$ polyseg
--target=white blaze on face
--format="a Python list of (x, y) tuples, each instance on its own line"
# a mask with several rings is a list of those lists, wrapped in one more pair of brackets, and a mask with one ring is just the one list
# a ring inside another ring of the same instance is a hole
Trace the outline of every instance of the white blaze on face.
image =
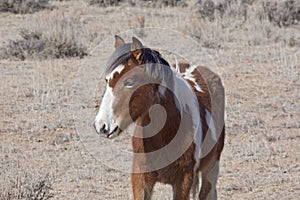
[[(113, 95), (113, 90), (109, 85), (107, 82), (106, 90), (104, 95), (97, 115), (94, 124), (95, 122), (95, 128), (97, 132), (97, 133), (101, 133), (101, 131), (108, 135), (109, 138), (112, 138), (118, 135), (119, 131), (119, 124), (116, 123), (115, 120), (113, 112), (113, 105), (115, 98), (114, 93)], [(121, 73), (125, 66), (124, 65), (120, 65), (114, 69), (106, 78), (106, 79), (108, 83), (112, 78), (115, 73)]]
[(107, 131), (109, 131), (110, 125), (113, 121), (113, 111), (112, 107), (114, 99), (115, 98), (113, 94), (112, 87), (111, 89), (107, 83), (107, 87), (101, 103), (98, 113), (95, 120), (95, 127), (97, 132), (100, 133), (100, 131), (103, 127), (104, 126)]
[(121, 73), (125, 67), (124, 65), (120, 65), (114, 69), (109, 75), (107, 75), (106, 79), (109, 81), (112, 79), (114, 74), (117, 73), (121, 74)]

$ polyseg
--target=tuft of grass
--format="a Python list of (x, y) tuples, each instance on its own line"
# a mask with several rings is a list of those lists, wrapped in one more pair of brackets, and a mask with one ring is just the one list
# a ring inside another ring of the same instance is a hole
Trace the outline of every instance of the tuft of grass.
[(3, 186), (4, 187), (0, 187), (0, 199), (7, 200), (19, 199), (42, 200), (46, 200), (50, 199), (54, 197), (52, 184), (47, 173), (47, 176), (31, 179), (26, 173), (25, 176), (13, 178), (8, 180), (7, 179)]
[(101, 7), (114, 6), (118, 6), (120, 2), (124, 1), (122, 0), (90, 0), (88, 1), (89, 5), (97, 5)]
[(166, 6), (171, 7), (186, 7), (187, 5), (187, 1), (185, 0), (154, 0), (148, 1), (150, 0), (145, 0), (141, 2), (144, 2), (144, 5), (147, 5), (155, 7), (168, 7)]
[(41, 10), (48, 9), (53, 9), (53, 6), (51, 5), (49, 0), (1, 0), (0, 3), (0, 12), (9, 12), (19, 14), (33, 13)]
[(10, 40), (7, 45), (2, 50), (1, 57), (6, 59), (15, 58), (20, 60), (31, 59), (44, 59), (77, 57), (82, 58), (88, 54), (88, 49), (87, 45), (91, 43), (92, 37), (90, 34), (85, 31), (83, 24), (77, 17), (67, 17), (64, 13), (56, 12), (52, 12), (49, 14), (38, 17), (31, 23), (20, 31), (20, 35), (21, 39)]
[[(215, 19), (215, 11), (216, 7), (215, 3), (211, 0), (207, 0), (203, 1), (202, 0), (198, 0), (194, 6), (193, 10), (194, 9), (196, 13), (199, 13), (202, 18), (206, 18), (212, 21)], [(224, 7), (221, 3), (218, 8), (223, 10), (223, 6)]]
[(287, 0), (285, 1), (280, 3), (274, 2), (265, 2), (263, 3), (264, 11), (268, 18), (270, 22), (272, 22), (280, 27), (284, 26), (288, 26), (298, 24), (300, 20), (300, 3), (298, 3), (294, 0)]
[(36, 200), (47, 200), (53, 198), (54, 196), (52, 192), (53, 188), (52, 189), (52, 185), (48, 177), (48, 175), (45, 176), (45, 177), (39, 180), (38, 180), (27, 187), (27, 199)]

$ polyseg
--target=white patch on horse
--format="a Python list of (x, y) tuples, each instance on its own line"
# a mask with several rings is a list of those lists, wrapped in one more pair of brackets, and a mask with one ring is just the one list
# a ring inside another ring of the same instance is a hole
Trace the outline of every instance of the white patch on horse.
[(120, 74), (123, 70), (125, 67), (124, 65), (120, 65), (116, 67), (111, 73), (106, 76), (106, 80), (109, 81), (112, 79), (115, 73), (119, 73)]
[(110, 125), (112, 124), (113, 120), (113, 111), (112, 106), (115, 98), (113, 94), (112, 88), (107, 84), (107, 87), (101, 103), (98, 113), (95, 120), (95, 127), (97, 132), (100, 133), (101, 127), (102, 129), (103, 123), (106, 127), (107, 131), (109, 131)]
[[(173, 71), (177, 78), (183, 82), (185, 84), (179, 84), (180, 81), (174, 82), (178, 84), (174, 87), (179, 91), (175, 91), (175, 94), (181, 94), (181, 98), (179, 100), (183, 106), (188, 105), (188, 109), (187, 110), (192, 113), (191, 115), (193, 120), (194, 142), (195, 146), (194, 159), (196, 163), (194, 167), (195, 172), (198, 168), (200, 164), (200, 160), (202, 152), (201, 153), (202, 138), (203, 134), (202, 129), (202, 123), (200, 119), (200, 112), (198, 102), (198, 100), (193, 90), (191, 85), (189, 84), (187, 80), (188, 80), (192, 81), (195, 85), (195, 87), (199, 92), (203, 92), (199, 85), (197, 84), (195, 79), (192, 74), (192, 73), (196, 68), (196, 66), (192, 66), (185, 71), (184, 73), (180, 73), (180, 71), (176, 69), (178, 67), (176, 66), (176, 67)], [(183, 100), (185, 101), (180, 101)]]
[(175, 68), (177, 73), (180, 74), (180, 68), (176, 55), (174, 55), (175, 63)]
[(198, 123), (199, 124), (194, 134), (194, 143), (196, 148), (195, 149), (194, 155), (194, 159), (196, 162), (194, 169), (195, 173), (198, 168), (200, 164), (200, 160), (202, 152), (201, 150), (202, 138), (203, 134), (202, 129), (202, 123), (200, 119)]
[(207, 124), (210, 130), (211, 130), (212, 138), (215, 141), (217, 141), (218, 136), (217, 133), (214, 121), (212, 117), (210, 112), (206, 109), (205, 112), (206, 110), (206, 116), (205, 114), (206, 122)]
[(204, 92), (198, 83), (197, 83), (195, 78), (193, 74), (192, 74), (197, 67), (198, 66), (193, 65), (191, 66), (187, 69), (186, 70), (184, 73), (182, 73), (183, 78), (186, 80), (188, 80), (194, 83), (194, 86), (196, 90), (203, 93)]
[(194, 137), (193, 137), (196, 148), (194, 154), (194, 158), (196, 163), (194, 168), (195, 172), (198, 168), (200, 164), (201, 153), (202, 135), (202, 123), (200, 119), (200, 112), (199, 107), (198, 100), (191, 86), (187, 81), (187, 80), (183, 78), (182, 74), (180, 73), (175, 69), (173, 69), (174, 77), (175, 90), (175, 94), (179, 101), (179, 105), (177, 105), (178, 109), (181, 110), (187, 111), (191, 115), (192, 121), (192, 126), (194, 134)]

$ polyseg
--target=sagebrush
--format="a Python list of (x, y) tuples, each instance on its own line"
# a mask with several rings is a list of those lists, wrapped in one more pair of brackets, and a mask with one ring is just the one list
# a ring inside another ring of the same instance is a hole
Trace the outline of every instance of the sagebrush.
[(288, 0), (286, 1), (281, 3), (267, 2), (263, 3), (264, 11), (267, 16), (269, 20), (280, 27), (285, 26), (295, 25), (299, 23), (300, 19), (300, 5), (299, 1), (298, 3), (294, 0)]
[(102, 7), (113, 6), (118, 6), (122, 3), (128, 3), (132, 6), (142, 6), (161, 7), (167, 6), (174, 7), (178, 6), (182, 7), (187, 6), (186, 0), (145, 0), (104, 0), (90, 0), (89, 3), (91, 5), (97, 5)]
[(88, 49), (87, 45), (90, 44), (91, 35), (85, 31), (83, 25), (78, 18), (74, 17), (70, 17), (66, 16), (62, 13), (57, 12), (41, 18), (39, 19), (35, 19), (33, 23), (31, 23), (20, 31), (20, 35), (21, 39), (10, 40), (6, 46), (2, 49), (1, 56), (3, 58), (16, 58), (20, 60), (31, 59), (49, 59), (53, 58), (76, 57), (82, 58), (88, 54)]
[(0, 3), (0, 12), (9, 12), (19, 14), (33, 13), (41, 10), (48, 9), (53, 9), (53, 7), (51, 4), (49, 0), (1, 0)]

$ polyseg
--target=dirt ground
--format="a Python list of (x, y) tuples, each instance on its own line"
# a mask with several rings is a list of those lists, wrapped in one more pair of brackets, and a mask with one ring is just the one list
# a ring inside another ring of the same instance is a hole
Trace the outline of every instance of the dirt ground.
[[(56, 199), (132, 199), (130, 180), (130, 174), (112, 169), (94, 157), (82, 141), (80, 135), (83, 129), (94, 134), (91, 124), (97, 112), (103, 89), (103, 83), (100, 77), (102, 68), (113, 48), (113, 44), (101, 54), (97, 50), (93, 51), (100, 42), (117, 33), (142, 26), (138, 16), (145, 16), (145, 27), (157, 27), (176, 30), (185, 34), (197, 34), (199, 30), (196, 26), (201, 27), (204, 40), (213, 44), (218, 43), (217, 48), (208, 49), (209, 60), (218, 68), (214, 68), (222, 78), (226, 91), (226, 120), (227, 132), (224, 150), (221, 159), (220, 175), (217, 187), (219, 199), (298, 199), (300, 195), (300, 76), (300, 47), (270, 40), (266, 42), (260, 32), (266, 27), (285, 38), (292, 32), (300, 33), (299, 24), (285, 29), (266, 24), (249, 24), (243, 28), (219, 32), (217, 28), (223, 21), (211, 22), (204, 21), (197, 23), (196, 18), (187, 8), (131, 8), (127, 6), (102, 8), (88, 5), (82, 1), (54, 1), (57, 8), (54, 12), (63, 12), (66, 16), (77, 15), (89, 32), (96, 33), (95, 44), (90, 45), (90, 55), (83, 58), (40, 60), (30, 59), (23, 61), (11, 59), (0, 60), (0, 194), (0, 199), (23, 199), (41, 180), (45, 180), (53, 189), (45, 189)], [(8, 40), (18, 38), (19, 31), (24, 25), (28, 26), (35, 18), (47, 18), (52, 11), (46, 11), (22, 15), (7, 13), (0, 13), (0, 46), (5, 46)], [(171, 187), (158, 184), (155, 188), (153, 199), (171, 199)], [(149, 45), (156, 45), (155, 38), (145, 36), (142, 40)], [(79, 81), (88, 76), (96, 85), (86, 85)], [(185, 50), (193, 58), (194, 52), (187, 45)], [(86, 121), (79, 122), (81, 127), (77, 127), (75, 122), (83, 116)], [(89, 87), (89, 91), (83, 90), (82, 86)], [(104, 152), (99, 158), (107, 156)], [(128, 141), (123, 142), (129, 145)]]

